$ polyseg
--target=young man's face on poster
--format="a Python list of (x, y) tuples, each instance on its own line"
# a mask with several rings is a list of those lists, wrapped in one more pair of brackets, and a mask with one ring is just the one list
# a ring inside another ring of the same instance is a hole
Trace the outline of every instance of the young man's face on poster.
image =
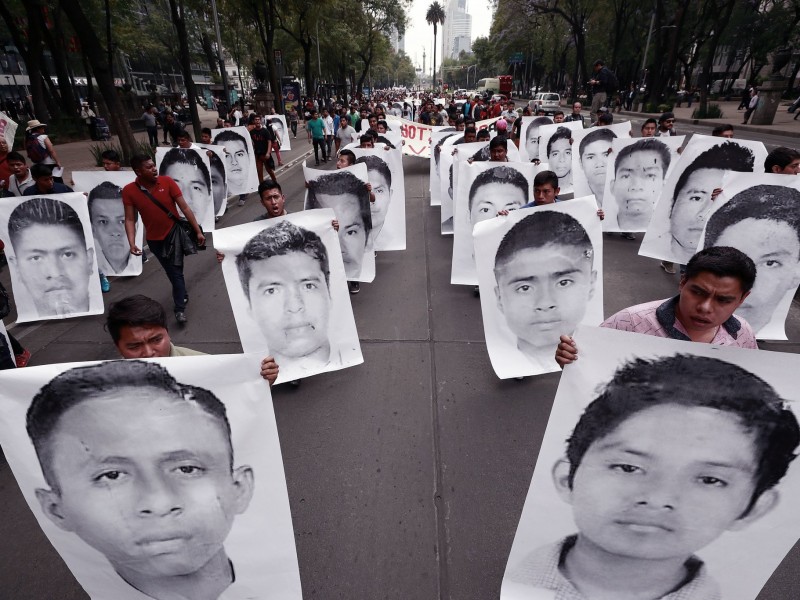
[(250, 262), (251, 276), (249, 286), (251, 314), (267, 340), (269, 351), (277, 356), (283, 356), (295, 359), (313, 355), (327, 361), (330, 346), (328, 332), (331, 304), (331, 300), (326, 279), (318, 259), (303, 251), (294, 251), (286, 254), (272, 256), (268, 258)]
[(353, 193), (335, 194), (316, 193), (316, 199), (321, 207), (333, 209), (339, 222), (339, 229), (338, 234), (346, 273), (348, 277), (356, 277), (360, 274), (367, 240), (368, 233), (362, 217), (359, 198)]
[(93, 199), (90, 208), (90, 213), (93, 235), (103, 254), (118, 273), (126, 268), (130, 255), (130, 250), (125, 231), (124, 222), (124, 208), (121, 197), (113, 198), (98, 197)]
[(734, 247), (748, 255), (756, 265), (756, 280), (750, 294), (737, 311), (738, 315), (744, 318), (757, 331), (765, 326), (770, 320), (777, 306), (788, 292), (797, 288), (800, 283), (800, 242), (797, 231), (784, 221), (769, 219), (746, 218), (727, 227), (716, 241), (716, 245)]
[(673, 246), (677, 245), (691, 255), (696, 251), (700, 236), (705, 225), (708, 211), (711, 207), (712, 193), (722, 182), (724, 171), (717, 169), (702, 168), (692, 172), (681, 189), (677, 194), (670, 216), (670, 229), (673, 241)]
[(68, 409), (62, 416), (51, 441), (52, 471), (59, 489), (37, 490), (37, 497), (46, 515), (60, 528), (73, 532), (107, 558), (122, 577), (129, 581), (142, 578), (177, 577), (191, 574), (217, 561), (227, 561), (223, 545), (236, 515), (246, 510), (253, 492), (253, 474), (249, 467), (231, 468), (231, 451), (224, 425), (196, 404), (172, 397), (165, 391), (146, 386), (102, 392)]
[(89, 280), (93, 270), (93, 251), (86, 248), (85, 239), (71, 228), (60, 225), (49, 225), (33, 224), (18, 233), (18, 237), (14, 244), (14, 259), (22, 281), (28, 290), (41, 316), (67, 314), (77, 312), (85, 312), (89, 310)]
[(625, 157), (616, 168), (615, 178), (611, 183), (611, 190), (616, 200), (618, 208), (618, 222), (621, 227), (643, 229), (647, 227), (651, 217), (655, 202), (662, 187), (666, 167), (659, 152), (652, 150), (638, 150)]

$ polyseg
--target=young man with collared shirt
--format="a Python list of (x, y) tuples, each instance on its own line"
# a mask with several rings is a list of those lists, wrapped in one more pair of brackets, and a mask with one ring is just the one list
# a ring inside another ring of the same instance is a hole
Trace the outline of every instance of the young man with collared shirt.
[(182, 255), (179, 265), (170, 257), (164, 255), (166, 239), (176, 222), (151, 200), (150, 195), (157, 200), (175, 216), (179, 208), (195, 231), (199, 245), (205, 245), (205, 237), (191, 209), (188, 205), (175, 181), (166, 176), (160, 176), (153, 160), (148, 155), (136, 155), (131, 160), (131, 165), (137, 179), (123, 188), (122, 196), (125, 207), (125, 228), (131, 254), (142, 255), (142, 250), (135, 244), (135, 230), (138, 214), (140, 214), (145, 227), (148, 245), (161, 264), (172, 286), (172, 291), (175, 316), (178, 323), (182, 325), (187, 323), (185, 309), (188, 298), (183, 272)]
[(24, 156), (17, 152), (10, 152), (7, 157), (7, 161), (12, 173), (8, 182), (8, 193), (15, 196), (23, 196), (25, 191), (35, 184), (34, 180), (28, 167)]
[(328, 158), (325, 140), (325, 125), (323, 120), (316, 110), (312, 112), (312, 118), (307, 122), (306, 126), (308, 133), (309, 141), (312, 141), (313, 145), (316, 166), (320, 165), (319, 156), (319, 150), (321, 149), (323, 162), (327, 162)]
[[(757, 349), (755, 334), (748, 322), (734, 314), (750, 293), (756, 279), (756, 267), (752, 260), (742, 252), (730, 247), (718, 246), (704, 249), (694, 255), (687, 265), (679, 286), (679, 294), (672, 298), (645, 303), (624, 309), (605, 320), (600, 326), (615, 329), (680, 340), (752, 349)], [(562, 335), (556, 351), (556, 360), (562, 367), (578, 359), (578, 348), (571, 336)]]

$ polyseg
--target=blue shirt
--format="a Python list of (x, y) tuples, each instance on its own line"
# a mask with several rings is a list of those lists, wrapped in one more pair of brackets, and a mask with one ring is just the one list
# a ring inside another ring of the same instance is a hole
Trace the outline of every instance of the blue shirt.
[[(547, 204), (537, 204), (535, 200), (534, 200), (520, 207), (521, 208), (526, 208), (538, 206), (543, 206)], [(556, 196), (554, 202), (560, 202), (563, 200), (560, 200), (558, 196)]]
[(54, 182), (52, 190), (48, 192), (44, 193), (40, 192), (35, 184), (30, 187), (24, 191), (23, 196), (39, 196), (53, 194), (66, 193), (70, 193), (74, 191), (73, 189), (66, 185), (58, 182)]

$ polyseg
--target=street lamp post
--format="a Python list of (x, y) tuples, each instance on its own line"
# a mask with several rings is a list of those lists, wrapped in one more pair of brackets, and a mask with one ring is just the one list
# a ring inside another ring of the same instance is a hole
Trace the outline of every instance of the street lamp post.
[(469, 73), (470, 69), (475, 69), (475, 77), (476, 79), (477, 69), (477, 63), (472, 65), (471, 65), (467, 68), (466, 89), (469, 89)]

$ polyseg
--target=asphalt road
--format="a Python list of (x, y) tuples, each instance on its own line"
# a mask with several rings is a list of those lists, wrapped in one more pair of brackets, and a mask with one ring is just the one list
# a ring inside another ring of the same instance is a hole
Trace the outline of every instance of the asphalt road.
[[(274, 390), (274, 401), (286, 474), (304, 595), (308, 599), (486, 600), (498, 597), (502, 577), (560, 375), (501, 381), (492, 372), (486, 350), (479, 304), (470, 287), (449, 285), (452, 239), (439, 235), (439, 208), (429, 207), (427, 162), (406, 157), (408, 250), (378, 253), (376, 280), (352, 299), (365, 362), (358, 367), (306, 379), (298, 389), (283, 386)], [(40, 531), (5, 461), (0, 462), (0, 540), (0, 598), (19, 600), (74, 600), (87, 598)], [(211, 251), (188, 259), (187, 278), (192, 299), (188, 309), (189, 325), (183, 331), (173, 327), (173, 342), (213, 354), (241, 351), (220, 268)], [(678, 277), (665, 274), (654, 260), (637, 256), (638, 243), (606, 234), (604, 253), (605, 315), (627, 306), (674, 294)], [(112, 358), (116, 355), (100, 316), (19, 326), (13, 330), (34, 353), (32, 364)], [(152, 260), (139, 278), (115, 279), (106, 303), (134, 292), (148, 294), (169, 307), (170, 295), (165, 276)], [(783, 600), (800, 597), (800, 549), (796, 546), (761, 594), (760, 600)], [(279, 175), (292, 212), (302, 208), (303, 185), (301, 168), (293, 165)], [(763, 344), (766, 349), (800, 353), (800, 306), (791, 308), (787, 331), (793, 342)], [(260, 212), (254, 194), (246, 207), (231, 206), (219, 226), (248, 222)], [(310, 146), (299, 137), (296, 150), (285, 155), (296, 158)], [(7, 270), (0, 277), (7, 284)]]

